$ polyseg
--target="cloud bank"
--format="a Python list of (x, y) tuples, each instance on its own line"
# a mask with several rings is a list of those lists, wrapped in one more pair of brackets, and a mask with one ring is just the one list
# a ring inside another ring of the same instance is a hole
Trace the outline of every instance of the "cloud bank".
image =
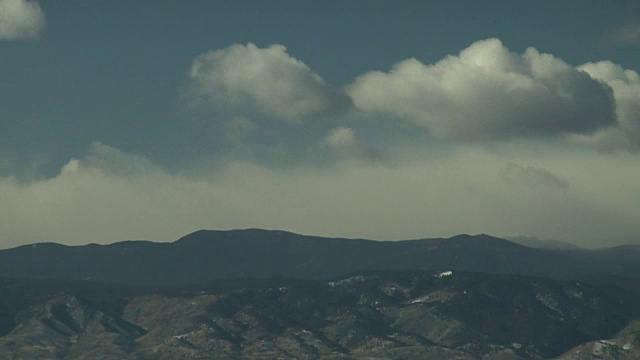
[(14, 40), (37, 39), (45, 27), (45, 16), (38, 3), (34, 1), (24, 0), (0, 0), (0, 39), (9, 40)]
[[(391, 167), (368, 162), (346, 160), (330, 168), (308, 166), (285, 170), (269, 168), (255, 163), (231, 162), (222, 170), (191, 176), (168, 173), (141, 155), (129, 154), (96, 142), (84, 156), (69, 161), (55, 178), (37, 180), (27, 184), (17, 182), (11, 178), (0, 178), (0, 235), (3, 247), (38, 241), (55, 241), (73, 244), (93, 242), (105, 243), (130, 239), (171, 240), (199, 228), (277, 228), (310, 234), (388, 239), (400, 239), (484, 232), (499, 235), (525, 233), (534, 236), (572, 241), (584, 245), (637, 241), (638, 206), (640, 199), (634, 179), (640, 178), (640, 161), (629, 155), (611, 156), (557, 152), (533, 157), (524, 149), (501, 153), (489, 152), (474, 146), (465, 146), (444, 156), (415, 158)], [(337, 131), (336, 136), (349, 138), (347, 131)], [(511, 181), (504, 182), (505, 169)]]

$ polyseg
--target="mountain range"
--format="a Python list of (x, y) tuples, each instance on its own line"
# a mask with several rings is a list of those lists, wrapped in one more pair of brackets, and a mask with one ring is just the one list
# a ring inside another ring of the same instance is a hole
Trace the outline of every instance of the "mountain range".
[(0, 276), (12, 278), (74, 280), (84, 280), (150, 286), (168, 286), (204, 283), (218, 279), (245, 277), (265, 278), (276, 276), (304, 279), (324, 279), (356, 271), (369, 270), (423, 269), (428, 270), (451, 269), (486, 273), (528, 275), (565, 280), (573, 280), (599, 276), (613, 276), (627, 278), (640, 278), (640, 249), (631, 245), (596, 250), (576, 249), (555, 250), (531, 248), (506, 240), (486, 235), (460, 235), (445, 239), (441, 238), (398, 241), (377, 241), (307, 236), (281, 231), (250, 229), (226, 231), (197, 231), (170, 243), (157, 243), (146, 241), (127, 241), (106, 245), (67, 246), (53, 243), (40, 243), (0, 251)]
[(106, 245), (67, 246), (53, 243), (40, 243), (0, 251), (0, 359), (125, 359), (136, 360), (210, 358), (233, 359), (482, 359), (509, 360), (540, 359), (609, 359), (628, 360), (640, 358), (640, 248), (634, 245), (592, 250), (543, 243), (538, 249), (487, 235), (460, 235), (448, 238), (389, 241), (312, 237), (281, 231), (251, 229), (226, 231), (197, 231), (170, 243), (127, 241)]

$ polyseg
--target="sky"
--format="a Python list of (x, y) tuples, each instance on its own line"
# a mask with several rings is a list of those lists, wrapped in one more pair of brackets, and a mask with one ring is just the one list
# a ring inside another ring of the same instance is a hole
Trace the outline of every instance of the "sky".
[(0, 0), (0, 249), (48, 240), (67, 244), (110, 243), (123, 240), (171, 241), (198, 229), (268, 228), (314, 235), (389, 240), (454, 236), (461, 233), (535, 237), (565, 241), (590, 248), (640, 242), (640, 2), (621, 1), (340, 1)]

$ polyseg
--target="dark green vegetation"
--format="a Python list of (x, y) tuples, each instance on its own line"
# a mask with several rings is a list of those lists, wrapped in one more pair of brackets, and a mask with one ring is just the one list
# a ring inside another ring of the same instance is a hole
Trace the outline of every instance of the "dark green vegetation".
[(175, 359), (190, 358), (273, 359), (278, 358), (381, 359), (635, 359), (640, 358), (640, 248), (622, 247), (592, 251), (581, 249), (550, 250), (534, 249), (486, 235), (394, 242), (386, 242), (308, 237), (280, 231), (247, 230), (222, 232), (198, 231), (173, 243), (129, 242), (71, 247), (54, 244), (41, 244), (0, 251), (0, 354), (0, 359)]

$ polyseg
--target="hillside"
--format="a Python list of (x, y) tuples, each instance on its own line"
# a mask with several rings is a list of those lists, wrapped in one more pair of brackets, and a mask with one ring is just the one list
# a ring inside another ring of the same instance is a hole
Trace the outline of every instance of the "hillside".
[(640, 251), (635, 247), (623, 247), (595, 250), (569, 250), (557, 251), (531, 248), (487, 235), (460, 235), (447, 239), (432, 239), (397, 241), (376, 241), (317, 237), (300, 235), (287, 232), (251, 229), (230, 231), (199, 231), (188, 235), (172, 243), (155, 243), (147, 241), (128, 241), (105, 245), (66, 246), (52, 243), (35, 244), (0, 251), (0, 276), (14, 278), (72, 280), (87, 280), (147, 286), (163, 286), (197, 284), (218, 279), (241, 277), (265, 278), (275, 276), (305, 279), (325, 279), (356, 271), (414, 269), (436, 270), (444, 268), (457, 270), (505, 274), (533, 275), (558, 279), (583, 279), (602, 275), (635, 278), (640, 278)]
[[(492, 275), (451, 271), (375, 271), (356, 273), (326, 281), (274, 279), (257, 282), (241, 279), (192, 287), (144, 289), (80, 282), (48, 282), (50, 288), (42, 288), (39, 281), (5, 280), (0, 286), (5, 332), (0, 338), (0, 359), (24, 358), (89, 359), (177, 359), (217, 357), (243, 359), (304, 358), (343, 359), (390, 358), (397, 359), (544, 359), (556, 356), (571, 360), (578, 351), (598, 354), (605, 343), (609, 353), (616, 352), (622, 357), (604, 357), (630, 359), (639, 351), (640, 340), (637, 330), (640, 299), (637, 293), (609, 286), (508, 275)], [(29, 292), (33, 295), (25, 302), (24, 295)]]

